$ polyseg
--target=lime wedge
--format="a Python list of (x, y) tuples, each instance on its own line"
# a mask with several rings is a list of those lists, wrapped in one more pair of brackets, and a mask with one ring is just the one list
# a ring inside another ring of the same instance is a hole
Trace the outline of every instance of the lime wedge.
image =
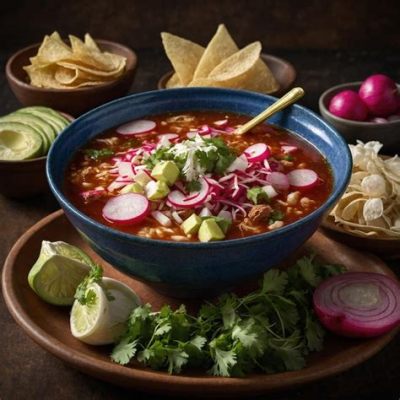
[(71, 310), (70, 325), (72, 335), (78, 339), (88, 344), (95, 345), (101, 345), (113, 343), (121, 336), (125, 329), (125, 324), (129, 316), (133, 309), (141, 304), (140, 300), (136, 294), (126, 285), (112, 278), (103, 278), (101, 284), (93, 283), (88, 286), (85, 293), (90, 295), (90, 301), (83, 305), (76, 299)]
[(78, 248), (61, 241), (57, 242), (53, 242), (43, 241), (39, 257), (31, 269), (28, 275), (28, 282), (32, 289), (44, 300), (49, 303), (57, 305), (71, 305), (74, 301), (74, 296), (76, 289), (79, 284), (89, 272), (91, 267), (94, 263), (88, 255)]

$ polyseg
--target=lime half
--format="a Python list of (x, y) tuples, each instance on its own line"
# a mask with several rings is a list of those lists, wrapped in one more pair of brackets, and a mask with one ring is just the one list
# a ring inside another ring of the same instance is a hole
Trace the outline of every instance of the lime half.
[(70, 325), (72, 335), (78, 339), (88, 344), (95, 345), (100, 345), (109, 344), (115, 342), (125, 330), (126, 322), (132, 310), (141, 304), (140, 300), (133, 290), (123, 283), (111, 278), (103, 278), (101, 284), (93, 283), (88, 286), (85, 293), (89, 300), (86, 304), (82, 304), (76, 299), (71, 310)]
[(88, 255), (78, 248), (61, 241), (57, 242), (53, 242), (43, 241), (39, 257), (29, 273), (28, 278), (29, 285), (42, 299), (49, 303), (57, 305), (72, 305), (74, 301), (74, 295), (77, 287), (89, 272), (93, 262)]

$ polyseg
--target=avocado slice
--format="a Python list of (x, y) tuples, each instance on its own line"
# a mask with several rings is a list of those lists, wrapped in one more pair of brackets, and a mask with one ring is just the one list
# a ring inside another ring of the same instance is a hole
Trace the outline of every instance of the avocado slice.
[(43, 139), (44, 145), (47, 150), (49, 149), (56, 136), (55, 132), (52, 127), (48, 124), (42, 119), (36, 116), (28, 114), (23, 114), (13, 113), (0, 118), (0, 122), (18, 122), (29, 126), (33, 128), (38, 131), (41, 135)]
[(24, 124), (17, 122), (0, 122), (0, 159), (9, 161), (24, 160), (42, 156), (44, 148), (42, 137), (36, 130)]
[(44, 113), (47, 113), (59, 119), (64, 125), (64, 127), (68, 126), (70, 123), (71, 122), (62, 115), (62, 114), (55, 110), (51, 108), (42, 106), (32, 106), (30, 107), (25, 107), (25, 109), (36, 109), (34, 110), (40, 111)]
[[(43, 119), (55, 129), (57, 135), (69, 124), (67, 120), (59, 114), (52, 110), (45, 107), (33, 106), (31, 107), (26, 107), (18, 110), (16, 113), (35, 115)], [(54, 113), (51, 113), (47, 110), (50, 110)]]

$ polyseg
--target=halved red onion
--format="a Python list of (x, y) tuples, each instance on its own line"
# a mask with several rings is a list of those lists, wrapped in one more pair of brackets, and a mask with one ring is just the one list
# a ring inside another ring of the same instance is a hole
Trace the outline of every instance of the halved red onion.
[(186, 195), (182, 192), (178, 190), (171, 191), (168, 195), (168, 201), (174, 206), (180, 208), (191, 208), (203, 204), (206, 200), (209, 193), (210, 187), (205, 179), (200, 179), (199, 181), (201, 185), (201, 190), (194, 192), (189, 193), (191, 194)]
[(136, 193), (128, 193), (126, 194), (122, 194), (111, 198), (105, 205), (102, 211), (103, 217), (107, 220), (116, 224), (123, 225), (139, 223), (150, 213), (150, 204), (148, 200), (144, 195)]
[(129, 122), (120, 126), (116, 129), (117, 133), (124, 135), (131, 135), (140, 134), (148, 132), (152, 130), (156, 127), (156, 123), (154, 121), (148, 120), (136, 120)]
[(297, 169), (290, 171), (287, 175), (289, 182), (290, 186), (296, 189), (301, 190), (305, 190), (310, 189), (314, 187), (318, 184), (318, 176), (316, 172), (312, 170), (308, 169)]
[(288, 178), (284, 173), (276, 171), (274, 171), (267, 175), (266, 179), (267, 183), (271, 185), (277, 190), (284, 190), (282, 191), (288, 190), (290, 186)]
[(270, 154), (271, 153), (269, 147), (264, 143), (256, 143), (256, 144), (249, 146), (244, 152), (249, 162), (257, 162), (265, 160)]
[(329, 330), (339, 335), (354, 337), (374, 337), (385, 333), (392, 329), (400, 323), (400, 286), (398, 281), (377, 273), (355, 272), (349, 272), (329, 278), (321, 283), (315, 291), (313, 297), (314, 310), (323, 325)]

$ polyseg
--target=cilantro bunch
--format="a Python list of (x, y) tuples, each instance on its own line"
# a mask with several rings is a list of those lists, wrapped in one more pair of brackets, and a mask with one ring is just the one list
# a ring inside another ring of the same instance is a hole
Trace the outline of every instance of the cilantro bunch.
[(265, 273), (259, 289), (243, 297), (239, 297), (232, 293), (221, 296), (215, 304), (209, 303), (203, 304), (196, 316), (189, 315), (183, 305), (174, 311), (167, 305), (157, 312), (153, 312), (148, 304), (134, 309), (127, 322), (126, 332), (112, 351), (111, 357), (114, 362), (121, 364), (127, 364), (134, 358), (153, 369), (166, 370), (170, 373), (180, 373), (185, 368), (200, 368), (215, 376), (243, 376), (254, 371), (262, 371), (268, 373), (301, 369), (305, 366), (305, 357), (309, 352), (322, 350), (324, 331), (315, 316), (312, 307), (312, 294), (314, 289), (323, 279), (341, 272), (343, 267), (318, 263), (312, 256), (300, 258), (295, 265), (286, 271), (273, 269)]

